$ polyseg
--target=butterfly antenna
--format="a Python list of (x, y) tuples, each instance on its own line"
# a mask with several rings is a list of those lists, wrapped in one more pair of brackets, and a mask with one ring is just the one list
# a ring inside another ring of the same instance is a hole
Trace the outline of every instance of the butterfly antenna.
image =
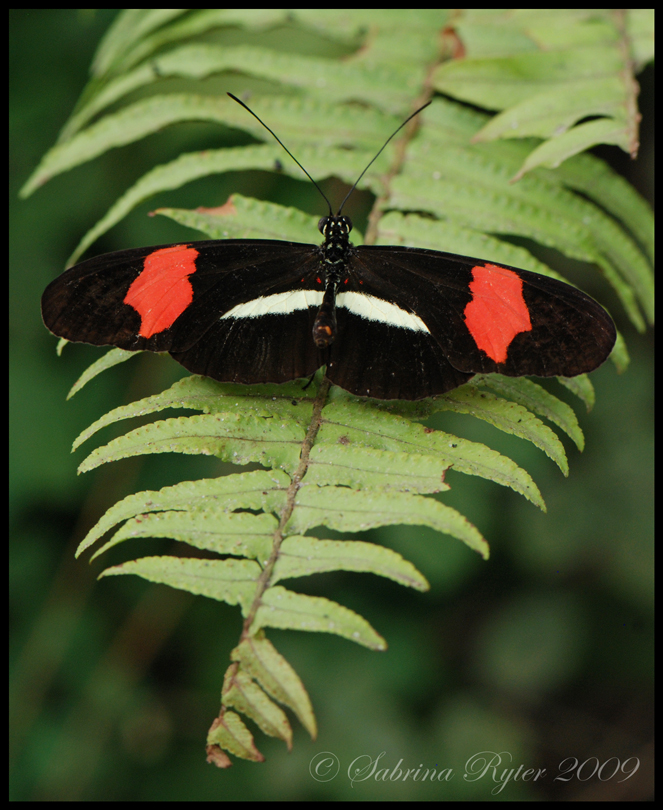
[(330, 216), (333, 216), (333, 211), (330, 202), (320, 187), (303, 166), (283, 143), (270, 127), (265, 124), (245, 103), (228, 91), (227, 95), (247, 110), (275, 139), (311, 181), (324, 199), (328, 205)]
[(433, 102), (429, 101), (414, 112), (391, 134), (377, 153), (362, 172), (342, 202), (338, 210), (337, 216), (340, 216), (343, 207), (366, 172), (379, 156), (388, 144), (402, 128), (406, 126), (413, 118)]

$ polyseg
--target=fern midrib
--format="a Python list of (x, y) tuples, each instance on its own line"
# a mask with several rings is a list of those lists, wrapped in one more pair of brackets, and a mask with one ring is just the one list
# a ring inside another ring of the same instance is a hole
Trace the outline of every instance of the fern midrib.
[(286, 503), (281, 513), (278, 526), (274, 533), (271, 553), (269, 559), (257, 581), (255, 595), (243, 625), (242, 635), (240, 641), (251, 636), (251, 627), (257, 611), (261, 604), (262, 595), (269, 588), (274, 567), (278, 559), (282, 543), (285, 537), (285, 528), (295, 508), (296, 496), (308, 467), (311, 450), (314, 444), (322, 422), (322, 410), (327, 398), (332, 383), (325, 376), (313, 404), (312, 415), (302, 447), (299, 463), (286, 494)]

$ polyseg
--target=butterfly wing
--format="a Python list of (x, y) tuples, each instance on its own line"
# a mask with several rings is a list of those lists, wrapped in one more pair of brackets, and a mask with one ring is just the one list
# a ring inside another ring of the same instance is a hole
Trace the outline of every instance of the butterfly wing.
[[(272, 240), (212, 240), (185, 244), (133, 249), (92, 258), (68, 270), (48, 286), (42, 298), (42, 316), (47, 327), (59, 337), (99, 345), (112, 345), (129, 350), (169, 351), (186, 369), (221, 380), (250, 383), (281, 382), (312, 374), (321, 364), (310, 334), (317, 309), (315, 296), (310, 296), (310, 311), (301, 295), (315, 285), (319, 261), (318, 246)], [(297, 308), (288, 313), (285, 303), (275, 312), (261, 307), (261, 300), (279, 293), (295, 295)], [(246, 304), (242, 317), (228, 317), (231, 312)]]
[(463, 374), (497, 372), (510, 376), (572, 376), (594, 370), (608, 357), (616, 339), (615, 326), (606, 311), (588, 296), (570, 285), (538, 274), (506, 266), (499, 266), (480, 260), (418, 248), (365, 246), (357, 248), (352, 265), (353, 274), (360, 281), (361, 287), (396, 303), (403, 309), (417, 314), (429, 331), (431, 339), (452, 367)]

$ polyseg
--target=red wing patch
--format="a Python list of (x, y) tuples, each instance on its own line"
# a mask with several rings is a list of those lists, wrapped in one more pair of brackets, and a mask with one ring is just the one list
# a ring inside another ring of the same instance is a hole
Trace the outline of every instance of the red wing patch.
[(506, 362), (509, 345), (520, 332), (531, 331), (532, 327), (529, 312), (522, 294), (522, 280), (516, 272), (492, 264), (472, 268), (473, 280), (469, 285), (473, 298), (466, 306), (464, 312), (465, 322), (478, 348), (485, 352), (497, 364)]
[(168, 329), (187, 308), (193, 300), (193, 290), (188, 277), (196, 271), (196, 260), (199, 254), (198, 250), (188, 245), (177, 245), (156, 250), (144, 259), (144, 268), (128, 289), (124, 302), (133, 308), (141, 317), (141, 324), (139, 335), (145, 339)]

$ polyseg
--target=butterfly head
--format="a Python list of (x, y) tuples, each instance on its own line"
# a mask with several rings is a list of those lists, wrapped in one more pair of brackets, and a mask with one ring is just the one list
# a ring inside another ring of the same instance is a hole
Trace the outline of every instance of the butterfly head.
[(324, 236), (326, 240), (334, 240), (340, 237), (347, 239), (353, 227), (351, 219), (347, 216), (336, 216), (328, 215), (321, 218), (318, 224), (318, 228)]

